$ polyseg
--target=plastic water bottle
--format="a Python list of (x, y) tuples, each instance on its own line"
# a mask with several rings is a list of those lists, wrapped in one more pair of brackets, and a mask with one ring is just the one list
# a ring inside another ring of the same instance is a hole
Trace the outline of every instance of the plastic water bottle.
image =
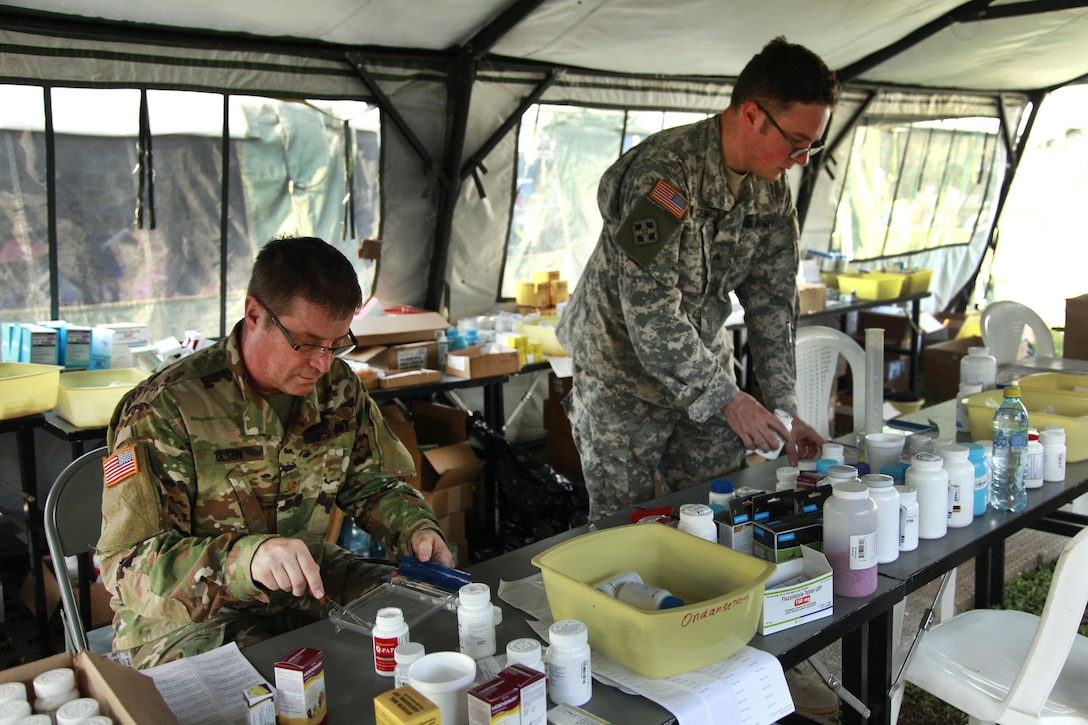
[(1004, 399), (995, 412), (993, 423), (993, 444), (992, 459), (993, 475), (991, 485), (990, 505), (998, 511), (1020, 512), (1026, 508), (1027, 499), (1024, 481), (1024, 475), (1027, 462), (1028, 426), (1028, 414), (1020, 398), (1020, 389), (1016, 385), (1004, 388)]

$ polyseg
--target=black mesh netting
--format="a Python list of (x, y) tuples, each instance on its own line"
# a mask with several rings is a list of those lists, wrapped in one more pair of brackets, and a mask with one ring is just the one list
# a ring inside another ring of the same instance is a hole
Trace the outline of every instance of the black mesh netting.
[(486, 448), (495, 472), (497, 487), (500, 546), (505, 551), (511, 551), (588, 522), (589, 500), (584, 483), (568, 479), (521, 447), (499, 434), (476, 413), (469, 417), (470, 431)]

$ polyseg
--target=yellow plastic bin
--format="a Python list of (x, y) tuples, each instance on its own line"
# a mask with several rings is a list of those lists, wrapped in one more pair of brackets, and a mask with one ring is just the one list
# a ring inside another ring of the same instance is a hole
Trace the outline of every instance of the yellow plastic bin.
[[(591, 647), (643, 676), (656, 679), (696, 670), (730, 656), (748, 643), (756, 631), (762, 610), (764, 585), (776, 571), (776, 565), (660, 524), (650, 523), (622, 526), (589, 533), (556, 545), (531, 559), (541, 570), (554, 620), (577, 619), (587, 625)], [(593, 584), (627, 570), (635, 570), (646, 583), (668, 590), (685, 602), (685, 606), (656, 611), (642, 610), (594, 590)]]
[(148, 376), (147, 372), (134, 368), (118, 368), (112, 369), (72, 371), (60, 374), (58, 395), (55, 410), (59, 416), (79, 427), (98, 427), (107, 425), (117, 404), (122, 397)]
[(13, 419), (46, 411), (55, 407), (58, 397), (58, 379), (62, 366), (11, 362), (0, 364), (0, 419)]
[(838, 285), (840, 293), (848, 293), (852, 290), (859, 300), (884, 300), (893, 299), (901, 296), (906, 275), (895, 273), (871, 272), (842, 273), (838, 277)]
[(1088, 375), (1047, 372), (1026, 375), (1019, 380), (1018, 384), (1022, 391), (1036, 391), (1046, 393), (1060, 393), (1088, 399)]
[[(1030, 426), (1040, 430), (1049, 425), (1062, 426), (1066, 432), (1067, 462), (1088, 461), (1088, 395), (1021, 389), (1021, 400), (1028, 412)], [(974, 440), (991, 440), (993, 433), (993, 417), (1004, 396), (1003, 391), (995, 389), (974, 394), (966, 398), (971, 431)]]
[(556, 336), (555, 329), (559, 321), (559, 316), (542, 316), (537, 318), (529, 318), (518, 323), (518, 332), (527, 337), (530, 342), (539, 342), (542, 346), (542, 350), (545, 355), (566, 357), (568, 354), (558, 341)]

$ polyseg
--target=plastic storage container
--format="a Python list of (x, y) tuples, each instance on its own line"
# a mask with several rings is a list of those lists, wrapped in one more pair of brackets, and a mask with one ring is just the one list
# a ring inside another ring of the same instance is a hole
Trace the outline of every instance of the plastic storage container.
[(59, 378), (62, 366), (12, 362), (0, 364), (0, 419), (11, 419), (31, 415), (49, 410), (56, 406), (59, 392)]
[[(1020, 398), (1028, 412), (1031, 427), (1041, 430), (1049, 426), (1063, 427), (1066, 432), (1067, 461), (1071, 463), (1088, 460), (1088, 396), (1054, 392), (1050, 393), (1034, 390), (1021, 390)], [(970, 396), (967, 400), (971, 427), (971, 435), (974, 440), (991, 439), (993, 417), (1003, 398), (1002, 390), (990, 390)]]
[(833, 571), (833, 590), (836, 595), (850, 597), (862, 597), (873, 593), (877, 585), (877, 538), (878, 520), (877, 505), (869, 495), (869, 488), (860, 482), (843, 481), (832, 483), (832, 496), (825, 501), (823, 508), (823, 547), (824, 553)]
[[(576, 619), (587, 624), (591, 646), (643, 676), (656, 679), (695, 670), (731, 655), (749, 642), (755, 632), (762, 610), (764, 585), (776, 571), (776, 565), (664, 526), (634, 524), (587, 533), (557, 545), (533, 557), (532, 563), (542, 570), (546, 593), (555, 619)], [(637, 571), (643, 580), (666, 589), (686, 602), (685, 606), (651, 612), (635, 609), (594, 589), (593, 585), (627, 569)]]
[(113, 369), (72, 371), (60, 374), (56, 413), (78, 427), (98, 427), (108, 425), (114, 409), (122, 397), (148, 376), (147, 372), (134, 368), (119, 368)]

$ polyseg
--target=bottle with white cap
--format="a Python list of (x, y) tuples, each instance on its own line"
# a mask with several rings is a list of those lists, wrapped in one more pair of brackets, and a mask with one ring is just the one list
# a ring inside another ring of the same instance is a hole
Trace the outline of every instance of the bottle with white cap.
[(972, 523), (974, 515), (974, 497), (975, 475), (974, 465), (969, 459), (969, 450), (961, 445), (945, 445), (938, 450), (943, 459), (943, 468), (947, 475), (948, 494), (947, 525), (953, 528), (965, 527)]
[(489, 585), (482, 583), (469, 583), (459, 589), (459, 604), (457, 612), (459, 644), (460, 651), (476, 659), (493, 656), (496, 651), (496, 632), (494, 610), (491, 601), (491, 591)]
[(0, 703), (12, 700), (27, 700), (27, 691), (26, 686), (23, 682), (17, 681), (13, 681), (0, 684)]
[(1051, 482), (1064, 481), (1066, 476), (1066, 457), (1067, 453), (1065, 428), (1061, 426), (1046, 426), (1040, 433), (1040, 441), (1043, 445), (1044, 459), (1044, 481)]
[(900, 551), (912, 551), (918, 548), (919, 542), (919, 506), (917, 500), (917, 493), (913, 487), (905, 485), (896, 485), (900, 498), (900, 536), (899, 547)]
[(821, 459), (834, 459), (838, 465), (844, 465), (845, 461), (844, 446), (840, 443), (829, 441), (823, 444), (821, 452)]
[(775, 491), (794, 491), (797, 487), (797, 482), (800, 471), (798, 467), (788, 466), (782, 466), (775, 471), (776, 479)]
[(707, 504), (683, 504), (680, 508), (677, 529), (718, 544), (718, 536), (717, 525), (714, 519), (713, 511)]
[(864, 474), (860, 480), (869, 488), (869, 496), (877, 505), (876, 559), (878, 564), (889, 563), (897, 560), (900, 549), (900, 496), (894, 485), (892, 477), (884, 474)]
[(13, 725), (32, 714), (31, 705), (25, 700), (14, 699), (0, 702), (0, 724), (7, 725)]
[(373, 655), (375, 671), (379, 676), (390, 677), (394, 676), (396, 667), (395, 652), (398, 647), (409, 640), (409, 629), (403, 615), (403, 611), (397, 607), (384, 607), (377, 610), (375, 622), (372, 632)]
[(512, 639), (506, 646), (507, 665), (522, 664), (541, 672), (545, 671), (542, 655), (541, 643), (532, 637)]
[(94, 698), (80, 697), (63, 704), (56, 712), (56, 725), (81, 725), (94, 716), (100, 714), (99, 704)]
[(55, 668), (41, 673), (34, 678), (33, 683), (35, 698), (33, 709), (37, 713), (53, 714), (66, 702), (79, 698), (80, 694), (77, 687), (74, 671), (70, 668)]
[(546, 671), (550, 699), (556, 704), (582, 705), (592, 697), (592, 682), (591, 653), (588, 641), (588, 630), (585, 624), (576, 620), (562, 620), (552, 624), (549, 629), (549, 646)]
[(905, 484), (915, 489), (919, 508), (919, 537), (923, 539), (938, 539), (946, 536), (948, 524), (948, 502), (949, 498), (948, 477), (943, 467), (943, 458), (934, 452), (924, 451), (914, 455), (912, 463), (905, 474)]
[(1038, 430), (1029, 429), (1027, 452), (1027, 461), (1024, 474), (1024, 485), (1026, 489), (1042, 488), (1044, 478), (1044, 450)]
[(394, 687), (399, 688), (408, 684), (408, 670), (412, 662), (416, 661), (426, 654), (425, 646), (421, 643), (408, 641), (397, 646), (394, 652), (395, 665), (394, 676)]
[(714, 504), (728, 505), (728, 502), (734, 498), (735, 494), (733, 481), (725, 478), (719, 478), (711, 481), (711, 487), (707, 503)]

